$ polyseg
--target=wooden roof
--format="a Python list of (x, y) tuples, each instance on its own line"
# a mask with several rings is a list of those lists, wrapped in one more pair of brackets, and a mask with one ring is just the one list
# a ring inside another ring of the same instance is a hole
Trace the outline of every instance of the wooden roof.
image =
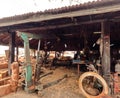
[[(119, 31), (120, 25), (120, 0), (97, 0), (99, 1), (95, 1), (77, 5), (59, 8), (57, 9), (53, 9), (47, 10), (43, 12), (31, 13), (16, 16), (0, 19), (0, 44), (3, 44), (8, 45), (9, 41), (9, 36), (8, 31), (11, 32), (20, 31), (32, 33), (39, 34), (47, 35), (43, 37), (45, 38), (42, 38), (42, 44), (41, 49), (43, 49), (45, 41), (49, 42), (51, 43), (47, 46), (50, 47), (47, 49), (52, 50), (72, 50), (81, 49), (84, 47), (84, 43), (85, 35), (89, 43), (89, 47), (93, 48), (92, 46), (100, 36), (100, 34), (96, 35), (92, 33), (95, 32), (101, 31), (101, 22), (104, 21), (110, 21), (111, 29), (111, 43), (115, 43), (116, 47), (120, 47), (119, 41), (120, 37)], [(31, 40), (30, 43), (31, 48), (36, 48), (38, 43), (38, 40)], [(16, 45), (21, 46), (23, 46), (23, 42), (20, 38), (16, 37)], [(47, 38), (48, 35), (50, 36), (51, 36), (51, 40)], [(67, 48), (65, 48), (64, 44), (67, 44)], [(52, 35), (56, 36), (56, 38), (52, 36)]]

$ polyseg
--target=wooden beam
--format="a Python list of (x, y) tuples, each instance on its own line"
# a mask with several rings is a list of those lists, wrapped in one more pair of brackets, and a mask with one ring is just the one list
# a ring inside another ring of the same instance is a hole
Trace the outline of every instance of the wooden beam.
[(2, 41), (4, 42), (9, 39), (10, 36), (8, 35), (5, 39), (4, 37)]
[(47, 33), (46, 35), (44, 34), (35, 34), (24, 32), (22, 32), (16, 31), (18, 37), (22, 35), (26, 35), (28, 38), (37, 39), (57, 39), (57, 36), (53, 34), (50, 35), (50, 37)]
[(110, 23), (108, 22), (102, 22), (101, 25), (101, 27), (103, 35), (103, 51), (102, 58), (102, 62), (103, 76), (108, 84), (109, 86), (110, 84)]
[[(4, 26), (8, 26), (18, 24), (20, 24), (34, 22), (39, 22), (51, 20), (56, 19), (64, 18), (68, 18), (82, 16), (90, 15), (99, 14), (105, 13), (112, 12), (120, 11), (120, 2), (117, 3), (119, 4), (112, 4), (112, 5), (110, 4), (106, 6), (100, 6), (87, 9), (88, 8), (76, 11), (69, 12), (57, 14), (44, 14), (44, 13), (40, 15), (39, 15), (35, 13), (34, 13), (27, 18), (23, 19), (18, 18), (20, 17), (17, 18), (17, 15), (15, 19), (14, 18), (12, 19), (8, 19), (7, 22), (0, 20), (0, 27)], [(24, 15), (23, 16), (24, 18)]]
[(50, 26), (50, 25), (43, 27), (33, 27), (27, 28), (17, 29), (19, 32), (19, 30), (22, 31), (27, 31), (34, 30), (32, 31), (37, 30), (47, 30), (45, 29), (49, 30), (59, 28), (69, 27), (73, 26), (77, 26), (86, 24), (90, 24), (99, 23), (103, 21), (106, 21), (106, 19), (101, 19), (99, 20), (95, 20), (82, 22), (74, 23), (69, 23), (57, 25), (54, 25)]

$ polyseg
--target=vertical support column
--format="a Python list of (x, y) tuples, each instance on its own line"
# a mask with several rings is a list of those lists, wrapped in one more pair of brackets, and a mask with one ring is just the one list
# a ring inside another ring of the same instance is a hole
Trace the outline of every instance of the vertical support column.
[(29, 39), (27, 35), (23, 33), (22, 32), (21, 36), (24, 41), (24, 45), (25, 57), (26, 62), (25, 63), (25, 82), (26, 86), (25, 84), (25, 90), (29, 92), (29, 87), (31, 87), (33, 83), (32, 82), (32, 69), (30, 57), (30, 52), (29, 43)]
[(36, 54), (36, 50), (34, 48), (33, 52), (35, 53), (33, 55), (35, 58)]
[(102, 22), (101, 25), (102, 32), (103, 36), (102, 34), (103, 45), (102, 58), (102, 62), (103, 76), (106, 81), (108, 84), (109, 86), (110, 84), (110, 22)]
[(8, 74), (11, 75), (11, 66), (10, 66), (13, 61), (14, 63), (15, 51), (15, 32), (10, 32), (10, 36), (9, 47), (9, 54), (10, 54), (8, 68)]
[(18, 61), (19, 49), (17, 45), (16, 50), (16, 60), (18, 63)]
[(39, 78), (41, 70), (42, 62), (41, 58), (40, 57), (40, 49), (41, 41), (40, 39), (38, 43), (37, 56), (37, 62), (35, 70), (35, 80), (34, 78), (35, 82), (36, 84), (37, 82), (40, 78)]

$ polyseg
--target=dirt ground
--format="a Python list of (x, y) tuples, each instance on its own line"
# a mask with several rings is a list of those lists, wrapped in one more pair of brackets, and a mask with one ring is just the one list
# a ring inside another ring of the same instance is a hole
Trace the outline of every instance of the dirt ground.
[(40, 93), (38, 94), (35, 93), (29, 94), (19, 88), (17, 92), (12, 93), (3, 97), (0, 98), (85, 98), (80, 91), (78, 84), (78, 80), (79, 78), (77, 74), (77, 69), (73, 68), (67, 69), (69, 68), (63, 67), (59, 67), (54, 70), (43, 69), (47, 72), (49, 71), (53, 71), (53, 74), (46, 76), (40, 79), (40, 84), (45, 84), (49, 82), (51, 82), (60, 78), (64, 75), (67, 74), (68, 77), (64, 79), (58, 83), (54, 85), (44, 89), (38, 92)]
[(18, 91), (4, 96), (0, 98), (41, 98), (37, 96), (38, 95), (34, 93), (30, 94), (29, 94), (22, 90), (18, 90)]

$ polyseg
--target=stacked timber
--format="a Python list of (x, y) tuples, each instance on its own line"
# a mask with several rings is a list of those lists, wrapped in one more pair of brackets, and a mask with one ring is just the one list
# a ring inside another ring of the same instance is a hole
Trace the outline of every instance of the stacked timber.
[[(3, 83), (7, 83), (5, 84), (0, 86), (0, 97), (10, 93), (11, 92), (13, 92), (17, 90), (19, 77), (19, 67), (17, 62), (13, 62), (11, 65), (11, 68), (12, 72), (11, 76), (9, 80), (6, 80), (6, 81), (6, 82)], [(3, 78), (2, 80), (4, 80), (0, 82), (2, 83), (3, 81), (5, 81)]]
[(5, 58), (4, 57), (0, 57), (0, 79), (2, 79), (8, 76), (8, 64)]
[(15, 62), (11, 64), (11, 69), (12, 71), (10, 83), (12, 87), (11, 88), (12, 91), (16, 91), (17, 89), (19, 77), (19, 67), (18, 62)]
[(8, 69), (1, 69), (0, 72), (0, 79), (2, 79), (8, 76)]
[(5, 62), (0, 62), (0, 69), (3, 69), (8, 68), (8, 63), (4, 61)]

